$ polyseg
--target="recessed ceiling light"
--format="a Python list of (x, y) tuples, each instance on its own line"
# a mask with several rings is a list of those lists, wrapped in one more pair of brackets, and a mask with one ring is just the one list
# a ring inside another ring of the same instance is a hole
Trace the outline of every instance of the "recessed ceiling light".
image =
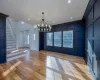
[(70, 17), (70, 19), (73, 19), (73, 17)]
[(68, 0), (68, 3), (71, 3), (71, 0)]
[(24, 24), (23, 20), (21, 23), (22, 24)]
[(30, 18), (27, 19), (30, 20)]

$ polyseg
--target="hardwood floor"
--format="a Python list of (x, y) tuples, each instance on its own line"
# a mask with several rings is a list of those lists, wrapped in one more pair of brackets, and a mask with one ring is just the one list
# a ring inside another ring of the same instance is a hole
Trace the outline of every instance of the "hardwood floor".
[(56, 52), (42, 51), (39, 52), (35, 51), (31, 51), (27, 50), (24, 57), (19, 58), (15, 60), (8, 62), (4, 64), (0, 64), (0, 79), (3, 80), (93, 80), (93, 79), (89, 72), (88, 71), (88, 67), (86, 65), (84, 60), (82, 59), (84, 58), (69, 55), (57, 53)]

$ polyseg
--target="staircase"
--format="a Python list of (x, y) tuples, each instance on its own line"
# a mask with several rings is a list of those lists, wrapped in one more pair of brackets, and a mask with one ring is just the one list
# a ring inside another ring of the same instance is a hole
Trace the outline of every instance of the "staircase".
[(17, 44), (17, 40), (15, 32), (14, 33), (13, 28), (14, 24), (13, 26), (13, 20), (12, 20), (9, 18), (7, 18), (6, 21), (6, 46), (7, 50), (7, 54), (6, 58), (7, 56), (7, 61), (15, 60), (16, 59), (22, 57), (23, 57), (27, 54), (23, 54), (27, 51), (24, 51), (27, 49), (18, 49)]
[(11, 19), (9, 18), (7, 18), (6, 21), (6, 43), (7, 57), (7, 61), (10, 61), (16, 59), (18, 51), (19, 51), (17, 48), (17, 44), (16, 35), (13, 30), (13, 24)]
[(6, 49), (7, 47), (7, 52), (12, 51), (17, 49), (16, 44), (16, 36), (14, 32), (13, 31), (11, 22), (9, 18), (7, 18), (6, 21), (6, 47), (7, 45)]

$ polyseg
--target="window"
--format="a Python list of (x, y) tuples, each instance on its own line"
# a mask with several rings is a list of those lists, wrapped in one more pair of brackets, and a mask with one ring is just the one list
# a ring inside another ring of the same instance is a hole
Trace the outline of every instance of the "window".
[(29, 35), (28, 33), (27, 40), (27, 44), (29, 44)]
[(61, 32), (54, 32), (54, 46), (61, 47)]
[(47, 46), (53, 46), (53, 33), (47, 33), (46, 37), (47, 35)]
[(34, 33), (34, 41), (36, 37), (36, 36)]
[(73, 31), (63, 31), (63, 47), (66, 47), (73, 48)]
[(29, 34), (25, 36), (25, 44), (29, 44)]

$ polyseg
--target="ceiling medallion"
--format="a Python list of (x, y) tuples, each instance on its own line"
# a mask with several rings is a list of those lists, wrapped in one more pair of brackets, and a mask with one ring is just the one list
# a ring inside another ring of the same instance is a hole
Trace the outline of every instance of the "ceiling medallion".
[(40, 32), (47, 32), (51, 31), (51, 27), (52, 29), (51, 25), (48, 25), (45, 21), (44, 16), (44, 12), (42, 12), (42, 19), (40, 23), (36, 25), (35, 26), (36, 30), (38, 30)]

